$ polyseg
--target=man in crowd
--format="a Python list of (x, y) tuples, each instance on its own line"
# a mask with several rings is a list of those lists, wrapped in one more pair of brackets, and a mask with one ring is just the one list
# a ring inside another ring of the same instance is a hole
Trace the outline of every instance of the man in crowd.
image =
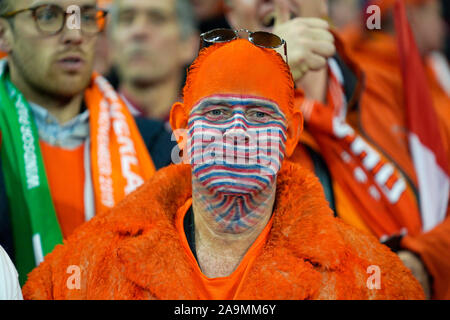
[[(273, 42), (260, 42), (238, 39), (205, 48), (191, 67), (184, 90), (183, 100), (172, 107), (170, 122), (189, 164), (172, 165), (161, 170), (146, 184), (107, 215), (96, 217), (81, 228), (62, 246), (58, 246), (31, 275), (23, 290), (25, 299), (422, 299), (423, 294), (419, 284), (394, 253), (370, 235), (361, 233), (334, 217), (326, 202), (318, 180), (307, 170), (298, 165), (284, 160), (295, 150), (302, 128), (301, 112), (294, 108), (294, 84), (288, 67), (279, 54), (268, 48)], [(80, 267), (72, 290), (67, 285), (69, 275), (66, 271), (69, 265)], [(369, 266), (379, 268), (378, 279), (372, 283), (367, 272)], [(282, 39), (271, 35), (280, 45)], [(211, 43), (218, 37), (210, 36)]]
[(133, 114), (150, 118), (168, 121), (171, 104), (180, 99), (180, 94), (185, 74), (185, 67), (192, 62), (198, 49), (198, 36), (193, 11), (189, 1), (183, 0), (170, 0), (166, 1), (154, 0), (115, 0), (111, 12), (110, 38), (113, 61), (119, 79), (119, 91), (123, 96)]
[[(105, 13), (96, 7), (96, 0), (53, 0), (40, 3), (30, 0), (0, 0), (0, 49), (8, 54), (8, 58), (0, 62), (0, 130), (2, 135), (0, 177), (1, 217), (0, 234), (3, 246), (13, 256), (22, 284), (26, 279), (27, 275), (61, 240), (70, 236), (75, 229), (96, 214), (104, 213), (152, 176), (156, 169), (170, 163), (170, 135), (165, 132), (163, 123), (148, 120), (140, 120), (136, 123), (124, 104), (105, 79), (92, 72), (96, 40), (104, 25)], [(78, 17), (74, 9), (73, 5), (80, 9)], [(66, 15), (68, 9), (76, 14)]]
[[(385, 99), (396, 99), (389, 90), (379, 91), (390, 86), (380, 81), (369, 81), (363, 86), (361, 69), (347, 55), (347, 49), (335, 34), (334, 41), (338, 53), (332, 59), (328, 47), (333, 41), (333, 36), (326, 32), (327, 24), (323, 21), (319, 22), (317, 18), (326, 18), (328, 9), (326, 1), (307, 0), (289, 1), (284, 0), (258, 1), (228, 0), (228, 20), (234, 28), (272, 31), (287, 41), (289, 62), (297, 88), (296, 105), (303, 111), (307, 134), (302, 137), (302, 143), (290, 158), (313, 170), (321, 181), (330, 204), (338, 216), (352, 225), (372, 233), (398, 253), (403, 262), (411, 269), (427, 292), (432, 279), (434, 297), (442, 297), (448, 285), (448, 252), (448, 234), (445, 223), (436, 225), (435, 236), (426, 229), (421, 216), (415, 185), (399, 164), (367, 135), (366, 126), (378, 118), (382, 120), (386, 115), (375, 107)], [(412, 161), (408, 150), (397, 148), (391, 153)], [(370, 105), (378, 116), (361, 119), (361, 115), (367, 111)], [(395, 140), (388, 130), (381, 130), (386, 136), (386, 141)], [(371, 52), (366, 56), (371, 60), (375, 54)], [(393, 108), (401, 108), (400, 104), (393, 104)], [(321, 163), (320, 157), (326, 162), (326, 167)], [(378, 89), (378, 95), (372, 95)], [(437, 244), (433, 249), (432, 242)]]

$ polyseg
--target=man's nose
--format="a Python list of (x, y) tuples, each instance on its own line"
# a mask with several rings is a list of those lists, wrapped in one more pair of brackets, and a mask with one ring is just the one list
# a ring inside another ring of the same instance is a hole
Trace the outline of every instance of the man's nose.
[(62, 40), (64, 44), (71, 44), (78, 45), (82, 43), (83, 41), (83, 35), (80, 28), (75, 28), (71, 29), (66, 25), (64, 25), (64, 27), (62, 31)]
[(250, 136), (248, 130), (249, 128), (247, 122), (245, 118), (242, 114), (235, 114), (233, 117), (229, 127), (227, 129), (224, 134), (225, 139), (231, 139), (235, 141), (235, 142), (248, 143), (250, 139)]
[(147, 18), (144, 14), (141, 14), (136, 17), (133, 22), (129, 31), (131, 37), (135, 40), (139, 41), (143, 41), (147, 39), (150, 35), (152, 30), (152, 28)]

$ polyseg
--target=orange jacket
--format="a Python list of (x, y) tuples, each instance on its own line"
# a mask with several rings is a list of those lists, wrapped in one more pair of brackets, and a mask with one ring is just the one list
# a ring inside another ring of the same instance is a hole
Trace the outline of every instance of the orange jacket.
[[(175, 225), (176, 213), (192, 195), (191, 184), (191, 168), (186, 165), (173, 165), (157, 172), (153, 178), (122, 202), (108, 214), (97, 216), (77, 230), (63, 245), (57, 246), (51, 254), (47, 255), (44, 262), (30, 274), (23, 291), (25, 299), (199, 299), (198, 283), (193, 280), (193, 268), (183, 247)], [(276, 206), (274, 211), (273, 226), (263, 247), (242, 279), (234, 299), (420, 299), (424, 297), (421, 287), (407, 268), (403, 266), (398, 257), (369, 234), (362, 233), (333, 216), (325, 200), (319, 182), (309, 172), (297, 165), (285, 161), (277, 180)], [(368, 289), (366, 282), (371, 275), (366, 272), (371, 264), (380, 267), (380, 289)], [(67, 285), (71, 275), (66, 272), (70, 266), (78, 266), (80, 270), (80, 289), (69, 289)]]

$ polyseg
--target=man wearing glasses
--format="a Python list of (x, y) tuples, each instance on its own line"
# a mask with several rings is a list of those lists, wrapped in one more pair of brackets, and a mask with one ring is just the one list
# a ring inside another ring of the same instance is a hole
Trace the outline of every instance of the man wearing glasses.
[(2, 136), (0, 176), (0, 211), (2, 244), (9, 253), (13, 252), (21, 283), (25, 282), (28, 272), (42, 261), (44, 256), (71, 234), (73, 230), (95, 215), (107, 211), (151, 176), (157, 168), (167, 164), (153, 162), (146, 145), (149, 141), (143, 141), (140, 131), (155, 142), (170, 143), (170, 135), (158, 136), (154, 134), (163, 124), (150, 121), (141, 121), (138, 126), (119, 97), (105, 80), (92, 71), (97, 35), (104, 29), (106, 12), (97, 8), (95, 0), (34, 1), (30, 0), (0, 0), (0, 50), (8, 53), (8, 59), (0, 61), (0, 129)]
[[(106, 215), (96, 217), (82, 227), (62, 246), (58, 246), (30, 276), (23, 290), (25, 299), (339, 299), (419, 299), (424, 297), (419, 284), (397, 257), (373, 237), (359, 232), (333, 217), (317, 179), (300, 165), (284, 160), (295, 150), (302, 128), (302, 114), (294, 106), (294, 84), (288, 66), (274, 49), (283, 47), (284, 41), (271, 33), (246, 33), (246, 39), (237, 39), (238, 32), (216, 32), (202, 35), (205, 43), (213, 45), (202, 50), (190, 69), (183, 93), (183, 103), (175, 103), (172, 108), (170, 122), (188, 163), (169, 166), (157, 172), (153, 178)], [(66, 271), (69, 266), (79, 266), (77, 279), (70, 278)], [(378, 280), (370, 280), (370, 268), (378, 269)]]

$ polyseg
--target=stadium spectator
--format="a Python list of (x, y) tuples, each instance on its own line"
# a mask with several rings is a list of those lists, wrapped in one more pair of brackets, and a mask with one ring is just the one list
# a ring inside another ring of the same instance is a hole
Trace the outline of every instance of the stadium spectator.
[[(183, 103), (175, 103), (172, 108), (170, 121), (190, 164), (176, 164), (158, 171), (152, 179), (108, 214), (96, 217), (81, 228), (62, 246), (58, 246), (31, 275), (23, 290), (26, 299), (344, 299), (420, 299), (424, 297), (420, 285), (395, 254), (369, 234), (362, 233), (335, 218), (327, 204), (318, 181), (309, 171), (284, 159), (294, 151), (302, 129), (302, 115), (294, 106), (294, 85), (288, 66), (276, 52), (265, 47), (282, 45), (282, 40), (274, 35), (252, 38), (252, 43), (244, 39), (231, 40), (227, 35), (209, 34), (202, 39), (211, 41), (230, 40), (204, 49), (191, 67), (184, 90)], [(67, 269), (69, 265), (81, 266), (79, 276), (79, 291), (67, 288)], [(378, 285), (372, 286), (367, 271), (369, 266), (378, 266)]]
[(186, 66), (192, 62), (198, 50), (198, 34), (192, 9), (189, 2), (185, 0), (169, 0), (165, 1), (155, 0), (138, 1), (132, 0), (116, 0), (113, 4), (111, 12), (111, 25), (109, 29), (114, 66), (118, 76), (119, 90), (132, 113), (137, 116), (142, 116), (153, 119), (168, 120), (171, 105), (180, 99), (180, 93), (184, 79)]
[[(170, 163), (171, 139), (162, 122), (140, 119), (135, 121), (118, 95), (106, 80), (92, 71), (97, 37), (104, 27), (105, 12), (97, 8), (95, 0), (51, 0), (35, 5), (33, 0), (0, 0), (0, 49), (8, 53), (7, 59), (0, 62), (0, 129), (2, 136), (0, 176), (0, 234), (3, 246), (13, 258), (22, 284), (31, 270), (42, 261), (44, 256), (53, 250), (54, 246), (70, 236), (75, 229), (96, 214), (104, 213), (152, 176), (156, 169)], [(66, 15), (67, 8), (73, 5), (80, 7), (80, 16)]]

